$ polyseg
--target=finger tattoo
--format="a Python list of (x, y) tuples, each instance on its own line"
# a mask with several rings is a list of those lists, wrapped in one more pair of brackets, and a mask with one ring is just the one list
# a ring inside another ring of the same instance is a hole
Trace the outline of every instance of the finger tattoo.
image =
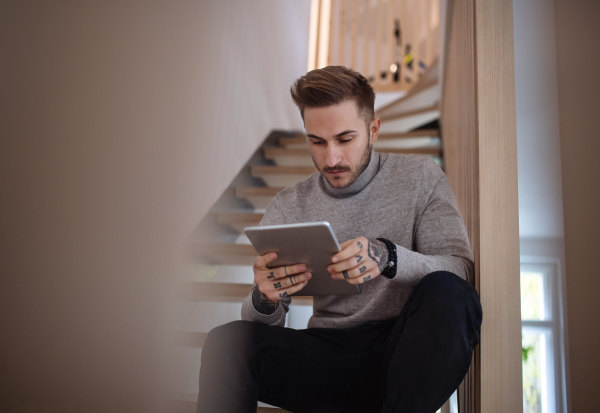
[(278, 282), (274, 284), (274, 288), (281, 288), (281, 282)]
[(355, 256), (357, 259), (357, 264), (361, 262), (363, 257), (361, 255), (357, 255)]
[(358, 247), (362, 249), (363, 247), (362, 243), (359, 241), (357, 241), (357, 245), (360, 246)]
[(366, 266), (364, 266), (359, 269), (359, 270), (361, 274), (365, 272), (366, 270)]
[(270, 272), (270, 275), (266, 278), (271, 279), (275, 278), (274, 277), (274, 273), (272, 272)]
[(363, 281), (368, 281), (372, 278), (371, 277), (369, 274), (367, 277), (366, 275), (363, 279)]
[(343, 273), (343, 275), (345, 279), (349, 279), (348, 271), (346, 270), (344, 270)]
[(282, 292), (284, 293), (280, 293), (279, 295), (282, 299), (283, 298), (288, 296), (288, 293), (286, 292)]

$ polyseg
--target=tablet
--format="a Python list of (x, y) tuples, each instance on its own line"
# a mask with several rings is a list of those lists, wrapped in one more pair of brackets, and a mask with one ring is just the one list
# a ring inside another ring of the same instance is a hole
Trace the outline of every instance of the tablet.
[(312, 277), (304, 288), (291, 296), (351, 295), (360, 293), (360, 286), (347, 283), (343, 280), (335, 280), (331, 278), (331, 274), (327, 271), (327, 266), (331, 264), (331, 259), (341, 248), (328, 221), (296, 224), (252, 227), (245, 228), (245, 233), (260, 256), (273, 251), (278, 255), (276, 259), (268, 264), (269, 269), (290, 265), (299, 264), (306, 264), (306, 271), (311, 273)]

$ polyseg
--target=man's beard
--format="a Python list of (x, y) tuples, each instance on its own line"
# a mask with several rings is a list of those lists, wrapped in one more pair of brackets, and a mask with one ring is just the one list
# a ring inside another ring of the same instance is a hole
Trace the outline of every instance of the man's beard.
[(367, 167), (370, 161), (371, 157), (372, 146), (370, 142), (367, 142), (367, 145), (364, 151), (362, 156), (358, 167), (353, 171), (347, 184), (341, 186), (337, 186), (326, 178), (325, 172), (344, 171), (350, 171), (352, 167), (346, 166), (342, 166), (326, 167), (321, 170), (315, 163), (315, 165), (320, 171), (323, 176), (327, 179), (331, 186), (338, 189), (342, 189), (346, 188), (352, 184), (364, 171)]

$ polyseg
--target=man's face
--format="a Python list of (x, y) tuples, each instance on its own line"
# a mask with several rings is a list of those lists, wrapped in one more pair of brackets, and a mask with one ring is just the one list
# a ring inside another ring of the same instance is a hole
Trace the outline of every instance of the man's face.
[(377, 140), (380, 124), (380, 119), (376, 119), (369, 124), (370, 138), (368, 134), (365, 122), (358, 112), (356, 102), (349, 100), (337, 105), (319, 108), (304, 108), (304, 121), (310, 154), (317, 168), (334, 188), (345, 188), (355, 181), (369, 163), (371, 151), (371, 145)]

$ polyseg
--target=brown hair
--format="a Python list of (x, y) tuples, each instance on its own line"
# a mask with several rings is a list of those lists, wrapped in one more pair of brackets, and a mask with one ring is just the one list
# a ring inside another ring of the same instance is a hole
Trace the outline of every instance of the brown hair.
[(364, 76), (357, 72), (342, 66), (329, 66), (321, 69), (312, 70), (302, 77), (298, 78), (290, 90), (294, 102), (298, 107), (304, 120), (304, 108), (309, 107), (325, 107), (338, 104), (348, 100), (356, 101), (358, 112), (365, 122), (368, 133), (371, 121), (375, 118), (374, 109), (375, 92)]

